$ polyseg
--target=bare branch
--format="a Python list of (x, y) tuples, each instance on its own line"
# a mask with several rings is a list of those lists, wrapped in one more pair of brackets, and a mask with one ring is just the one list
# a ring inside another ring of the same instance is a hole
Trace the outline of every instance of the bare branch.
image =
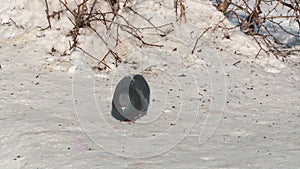
[(194, 54), (195, 49), (198, 43), (198, 42), (201, 38), (208, 30), (212, 28), (213, 27), (209, 27), (205, 29), (202, 33), (197, 39), (195, 43), (191, 53)]

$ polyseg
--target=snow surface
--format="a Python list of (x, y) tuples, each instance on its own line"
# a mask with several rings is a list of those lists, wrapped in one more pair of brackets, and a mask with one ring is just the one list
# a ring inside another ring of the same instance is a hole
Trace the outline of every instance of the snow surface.
[[(133, 1), (133, 8), (147, 16), (157, 18), (152, 21), (158, 24), (173, 23), (175, 30), (165, 37), (156, 36), (154, 32), (145, 32), (144, 37), (147, 41), (165, 45), (161, 48), (135, 45), (136, 40), (123, 34), (122, 42), (116, 49), (125, 61), (117, 68), (95, 73), (91, 68), (95, 61), (79, 51), (74, 51), (70, 55), (60, 56), (69, 46), (70, 37), (66, 37), (72, 26), (65, 13), (60, 20), (52, 20), (53, 28), (41, 31), (47, 24), (44, 1), (40, 0), (31, 1), (25, 0), (4, 0), (0, 8), (0, 86), (1, 90), (0, 109), (1, 135), (0, 168), (10, 169), (19, 168), (25, 169), (44, 168), (210, 168), (300, 168), (300, 98), (299, 55), (288, 58), (283, 62), (262, 54), (256, 59), (257, 45), (237, 29), (225, 32), (221, 30), (209, 30), (200, 40), (193, 55), (191, 52), (197, 37), (207, 28), (216, 24), (224, 17), (208, 1), (187, 0), (187, 22), (176, 23), (172, 4), (161, 1)], [(120, 79), (130, 73), (141, 73), (149, 83), (151, 95), (151, 101), (147, 115), (130, 124), (117, 121), (110, 115), (113, 90)], [(104, 46), (91, 31), (83, 30), (80, 40), (82, 47), (94, 54), (104, 53)], [(52, 0), (49, 8), (57, 10), (61, 8), (58, 2)], [(139, 20), (128, 14), (131, 22), (139, 24)], [(54, 46), (57, 52), (50, 52)], [(224, 38), (225, 34), (229, 35), (230, 39)]]

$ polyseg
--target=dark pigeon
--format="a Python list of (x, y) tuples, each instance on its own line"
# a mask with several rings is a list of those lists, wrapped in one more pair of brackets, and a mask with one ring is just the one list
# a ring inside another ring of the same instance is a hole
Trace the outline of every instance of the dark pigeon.
[(116, 87), (113, 98), (112, 105), (112, 116), (116, 119), (122, 121), (127, 121), (134, 122), (140, 117), (144, 116), (147, 112), (148, 107), (149, 105), (150, 95), (150, 91), (149, 86), (143, 76), (138, 74), (134, 74), (134, 75), (125, 76), (118, 84)]

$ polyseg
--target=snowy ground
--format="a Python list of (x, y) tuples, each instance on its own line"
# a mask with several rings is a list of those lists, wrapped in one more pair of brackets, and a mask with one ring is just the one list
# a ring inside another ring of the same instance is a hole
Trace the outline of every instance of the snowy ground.
[[(217, 23), (223, 16), (207, 1), (186, 0), (188, 6), (187, 23), (175, 23), (172, 6), (159, 1), (143, 1), (147, 3), (136, 3), (137, 9), (149, 9), (144, 13), (150, 16), (159, 13), (156, 17), (164, 16), (158, 22), (174, 22), (175, 31), (162, 39), (145, 33), (145, 38), (152, 42), (163, 44), (164, 48), (146, 47), (139, 48), (129, 44), (131, 37), (125, 38), (119, 50), (127, 57), (127, 62), (121, 64), (119, 68), (95, 73), (91, 68), (89, 57), (78, 51), (63, 57), (59, 53), (68, 47), (67, 26), (57, 21), (52, 30), (40, 31), (38, 27), (45, 27), (47, 23), (44, 11), (44, 1), (23, 1), (5, 1), (0, 8), (0, 75), (0, 86), (1, 90), (0, 107), (1, 135), (0, 168), (10, 169), (19, 168), (25, 169), (40, 168), (213, 168), (300, 168), (300, 161), (300, 82), (300, 58), (296, 56), (284, 62), (261, 55), (258, 60), (254, 58), (258, 50), (254, 42), (236, 30), (229, 31), (230, 39), (224, 38), (224, 33), (219, 30), (207, 32), (199, 41), (195, 54), (190, 54), (196, 39), (206, 28)], [(127, 73), (142, 73), (149, 83), (152, 101), (147, 115), (133, 124), (118, 122), (110, 116), (112, 92), (117, 82)], [(96, 52), (101, 47), (87, 31), (81, 42), (87, 50)], [(59, 52), (50, 52), (54, 46)], [(63, 29), (56, 30), (59, 26)]]

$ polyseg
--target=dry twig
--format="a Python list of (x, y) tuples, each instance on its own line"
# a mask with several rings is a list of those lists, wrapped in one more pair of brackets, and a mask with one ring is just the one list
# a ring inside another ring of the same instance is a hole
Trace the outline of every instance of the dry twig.
[(195, 43), (191, 53), (194, 54), (195, 49), (198, 43), (198, 42), (201, 38), (208, 30), (212, 28), (213, 27), (209, 27), (202, 32), (202, 33), (197, 39)]

